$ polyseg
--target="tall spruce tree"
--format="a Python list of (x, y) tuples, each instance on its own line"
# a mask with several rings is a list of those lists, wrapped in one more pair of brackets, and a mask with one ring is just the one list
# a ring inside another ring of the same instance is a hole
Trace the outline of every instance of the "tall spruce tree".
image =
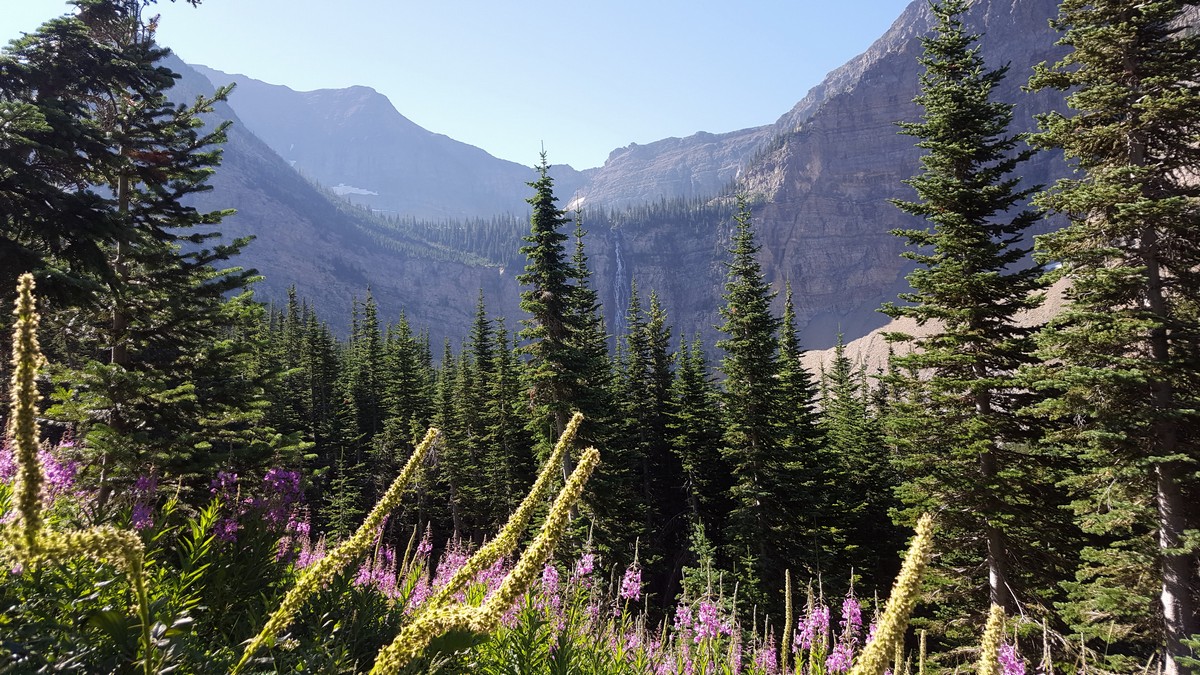
[(817, 509), (824, 476), (829, 466), (822, 460), (822, 434), (815, 409), (816, 387), (812, 377), (801, 360), (804, 353), (797, 330), (792, 288), (790, 282), (786, 286), (783, 318), (780, 325), (778, 348), (779, 370), (778, 387), (780, 438), (792, 471), (801, 481), (792, 487), (793, 501), (803, 505), (796, 515), (795, 537), (802, 541), (802, 557), (790, 561), (791, 570), (815, 577), (831, 559), (818, 553), (830, 544), (835, 533), (824, 520), (833, 514)]
[(1039, 412), (1063, 424), (1054, 439), (1079, 457), (1085, 469), (1072, 483), (1077, 522), (1093, 538), (1071, 590), (1067, 616), (1076, 630), (1090, 638), (1112, 643), (1103, 648), (1119, 670), (1144, 660), (1149, 650), (1163, 646), (1164, 673), (1190, 672), (1180, 659), (1189, 653), (1184, 639), (1199, 632), (1196, 528), (1200, 526), (1197, 441), (1200, 382), (1200, 186), (1195, 172), (1200, 163), (1200, 34), (1184, 28), (1184, 16), (1195, 4), (1178, 0), (1064, 0), (1055, 23), (1071, 52), (1057, 64), (1039, 67), (1030, 85), (1068, 90), (1071, 113), (1043, 115), (1039, 145), (1061, 149), (1082, 175), (1061, 181), (1041, 197), (1042, 204), (1069, 217), (1070, 226), (1038, 240), (1041, 255), (1060, 264), (1069, 282), (1066, 308), (1040, 336), (1045, 361), (1035, 385), (1048, 395)]
[(801, 482), (791, 457), (787, 455), (778, 421), (779, 403), (778, 319), (769, 308), (775, 294), (770, 290), (756, 256), (760, 248), (755, 241), (747, 200), (739, 197), (724, 296), (725, 305), (719, 311), (725, 322), (720, 329), (725, 336), (716, 345), (725, 352), (719, 368), (725, 376), (723, 399), (723, 423), (722, 454), (732, 474), (731, 501), (725, 536), (729, 559), (734, 563), (747, 606), (766, 606), (775, 589), (782, 587), (785, 569), (800, 556), (801, 539), (792, 527), (796, 514), (792, 507), (793, 487)]
[(828, 553), (821, 569), (853, 570), (860, 576), (865, 588), (885, 588), (897, 572), (896, 551), (902, 549), (905, 529), (892, 525), (888, 514), (899, 505), (894, 496), (896, 481), (883, 435), (881, 415), (871, 405), (872, 393), (865, 367), (852, 361), (847, 355), (843, 336), (838, 334), (832, 361), (821, 369), (820, 396), (821, 405), (820, 426), (823, 433), (822, 464), (825, 470), (820, 476), (821, 495), (815, 509), (822, 517), (822, 550)]
[[(902, 133), (917, 137), (923, 172), (905, 182), (917, 192), (918, 201), (893, 201), (902, 211), (926, 219), (929, 229), (897, 230), (914, 249), (903, 254), (919, 265), (907, 278), (913, 292), (900, 294), (906, 305), (887, 304), (882, 310), (893, 317), (907, 317), (936, 326), (928, 337), (890, 336), (908, 343), (911, 350), (892, 359), (906, 382), (893, 384), (906, 393), (889, 415), (889, 430), (905, 480), (900, 490), (910, 521), (923, 511), (939, 511), (945, 540), (956, 542), (942, 563), (968, 569), (967, 588), (987, 588), (987, 600), (1012, 612), (1025, 590), (1012, 574), (1013, 546), (1023, 541), (1011, 531), (1020, 524), (1032, 525), (1029, 511), (1021, 509), (1023, 486), (1034, 480), (1023, 449), (1029, 433), (1014, 413), (1022, 405), (1013, 376), (1019, 366), (1032, 360), (1031, 330), (1016, 325), (1016, 314), (1039, 303), (1039, 270), (1028, 263), (1030, 250), (1022, 246), (1022, 232), (1039, 217), (1032, 210), (1020, 210), (1035, 188), (1022, 188), (1014, 172), (1033, 151), (1017, 149), (1023, 138), (1008, 133), (1013, 105), (994, 100), (995, 90), (1006, 74), (1007, 66), (988, 71), (979, 53), (978, 36), (966, 32), (961, 19), (969, 6), (966, 0), (947, 0), (930, 5), (937, 21), (933, 35), (923, 38), (921, 91), (915, 101), (923, 107), (922, 122), (901, 124)], [(986, 569), (986, 582), (974, 575), (980, 564)], [(957, 572), (944, 579), (954, 586)], [(979, 601), (966, 607), (987, 607)]]
[[(81, 312), (61, 321), (54, 314), (46, 318), (63, 350), (54, 357), (64, 367), (59, 376), (64, 392), (52, 414), (77, 425), (100, 469), (101, 503), (109, 492), (109, 478), (153, 464), (173, 473), (199, 475), (217, 461), (246, 467), (266, 461), (281, 450), (262, 423), (263, 381), (253, 374), (260, 310), (246, 294), (228, 300), (252, 280), (253, 271), (217, 268), (239, 252), (247, 240), (216, 245), (212, 229), (228, 211), (204, 213), (187, 204), (193, 195), (210, 189), (206, 182), (217, 163), (225, 126), (206, 129), (202, 119), (226, 92), (179, 106), (166, 97), (177, 76), (158, 62), (169, 53), (154, 43), (153, 22), (142, 22), (143, 3), (123, 0), (82, 0), (76, 17), (54, 24), (68, 27), (71, 41), (90, 41), (89, 54), (102, 47), (135, 76), (110, 80), (107, 91), (84, 101), (71, 113), (87, 117), (83, 130), (100, 129), (107, 147), (96, 151), (87, 174), (61, 177), (73, 192), (106, 192), (105, 227), (117, 223), (113, 237), (79, 244), (81, 252), (99, 244), (107, 270), (93, 276), (92, 293)], [(78, 57), (62, 52), (58, 33), (30, 35), (23, 44), (43, 63)], [(34, 99), (63, 95), (63, 88), (48, 80), (23, 91)], [(70, 266), (69, 277), (85, 270), (71, 261), (72, 253), (49, 264)], [(82, 233), (63, 232), (61, 244)], [(76, 127), (65, 123), (59, 133), (72, 133)], [(52, 224), (30, 222), (21, 227), (44, 227)], [(41, 70), (17, 68), (32, 77)]]
[(718, 544), (723, 544), (727, 515), (730, 511), (729, 494), (732, 485), (730, 472), (720, 449), (722, 434), (719, 391), (714, 382), (700, 339), (696, 337), (691, 343), (683, 342), (675, 356), (677, 367), (673, 383), (667, 425), (673, 451), (677, 457), (683, 473), (683, 481), (692, 527), (699, 526)]
[[(521, 293), (520, 308), (529, 315), (519, 335), (524, 343), (522, 349), (529, 359), (525, 370), (532, 412), (531, 428), (541, 444), (547, 447), (561, 434), (571, 415), (575, 351), (570, 340), (571, 324), (568, 316), (572, 290), (572, 270), (563, 248), (568, 236), (560, 230), (570, 221), (557, 205), (545, 152), (542, 151), (537, 181), (528, 183), (536, 192), (527, 200), (532, 207), (530, 219), (531, 230), (521, 251), (528, 261), (524, 271), (516, 280), (525, 288)], [(564, 479), (571, 467), (569, 459), (564, 459)]]

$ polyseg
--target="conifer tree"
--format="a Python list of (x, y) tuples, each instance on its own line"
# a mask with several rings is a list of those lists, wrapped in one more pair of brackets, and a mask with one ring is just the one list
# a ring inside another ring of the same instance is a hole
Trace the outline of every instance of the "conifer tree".
[(725, 322), (720, 329), (726, 335), (716, 345), (725, 352), (720, 368), (725, 377), (722, 453), (732, 477), (726, 537), (729, 558), (735, 565), (748, 607), (756, 603), (764, 606), (770, 597), (769, 590), (782, 586), (784, 570), (797, 556), (797, 543), (792, 526), (795, 517), (786, 498), (798, 481), (791, 458), (787, 457), (778, 420), (779, 406), (778, 318), (769, 311), (774, 294), (766, 283), (757, 255), (749, 208), (744, 199), (740, 197), (725, 286), (724, 305), (719, 311)]
[(535, 468), (532, 440), (522, 418), (521, 411), (527, 409), (527, 399), (522, 388), (515, 348), (511, 342), (503, 317), (499, 317), (493, 334), (494, 344), (491, 351), (493, 356), (491, 388), (486, 403), (490, 411), (488, 432), (489, 450), (484, 465), (488, 475), (488, 495), (492, 501), (491, 512), (505, 517), (514, 511), (533, 479)]
[[(1048, 325), (1040, 339), (1045, 361), (1033, 381), (1049, 397), (1038, 408), (1049, 419), (1065, 422), (1054, 438), (1083, 462), (1083, 472), (1072, 480), (1076, 521), (1092, 539), (1073, 585), (1067, 616), (1076, 630), (1093, 639), (1119, 642), (1104, 648), (1119, 669), (1144, 661), (1148, 649), (1164, 645), (1163, 673), (1185, 673), (1186, 638), (1200, 632), (1197, 614), (1200, 580), (1197, 574), (1197, 479), (1197, 393), (1200, 389), (1200, 324), (1196, 301), (1200, 290), (1200, 187), (1194, 176), (1200, 161), (1200, 35), (1181, 26), (1193, 3), (1171, 0), (1132, 3), (1115, 0), (1065, 0), (1054, 23), (1071, 52), (1057, 64), (1039, 67), (1030, 85), (1068, 90), (1069, 113), (1045, 114), (1037, 144), (1060, 149), (1081, 173), (1061, 181), (1041, 197), (1042, 205), (1069, 216), (1070, 226), (1038, 240), (1041, 255), (1058, 263), (1070, 283), (1067, 308)], [(1157, 610), (1150, 609), (1153, 595), (1160, 598)]]
[(1026, 264), (1030, 251), (1022, 246), (1022, 232), (1038, 218), (1034, 211), (1019, 210), (1034, 188), (1021, 188), (1013, 172), (1033, 151), (1016, 149), (1022, 137), (1008, 134), (1013, 105), (993, 100), (995, 89), (1006, 75), (1007, 67), (987, 71), (976, 44), (979, 36), (966, 33), (961, 18), (967, 10), (966, 0), (947, 0), (931, 5), (937, 22), (933, 36), (923, 37), (921, 91), (915, 101), (923, 107), (922, 122), (901, 124), (902, 133), (918, 137), (923, 172), (905, 182), (915, 189), (919, 201), (894, 201), (905, 212), (927, 220), (929, 228), (896, 231), (917, 249), (903, 254), (919, 265), (907, 278), (913, 291), (900, 296), (906, 305), (887, 304), (883, 311), (893, 317), (911, 317), (921, 325), (931, 322), (937, 327), (929, 337), (890, 336), (909, 343), (912, 351), (892, 358), (899, 372), (913, 375), (904, 383), (907, 398), (893, 407), (888, 426), (906, 478), (901, 491), (907, 509), (906, 520), (936, 508), (942, 515), (942, 531), (959, 545), (941, 562), (973, 569), (975, 560), (986, 562), (986, 586), (990, 603), (1014, 611), (1018, 594), (1025, 590), (1012, 573), (1013, 546), (1022, 539), (1009, 533), (1020, 521), (1032, 525), (1020, 508), (1019, 486), (1035, 480), (1019, 444), (1029, 435), (1014, 414), (1021, 402), (1013, 374), (1032, 354), (1030, 331), (1015, 324), (1015, 314), (1038, 303), (1039, 270)]
[(732, 486), (730, 471), (720, 450), (722, 433), (719, 392), (713, 381), (701, 341), (697, 337), (691, 343), (683, 342), (675, 356), (677, 367), (673, 383), (667, 424), (672, 449), (680, 463), (691, 525), (701, 527), (707, 536), (716, 538), (716, 544), (723, 544), (723, 534), (726, 530), (726, 517), (730, 510), (729, 493)]
[[(822, 459), (822, 435), (815, 408), (816, 387), (810, 374), (801, 361), (804, 352), (797, 331), (792, 289), (789, 282), (786, 286), (784, 308), (778, 344), (779, 375), (778, 386), (780, 440), (792, 473), (802, 480), (792, 487), (789, 499), (797, 508), (794, 536), (803, 541), (803, 557), (790, 561), (790, 568), (799, 573), (802, 568), (814, 576), (823, 569), (829, 569), (827, 562), (819, 553), (821, 548), (829, 546), (838, 534), (822, 522), (834, 514), (817, 508), (822, 487), (822, 477), (829, 467)], [(840, 490), (846, 486), (836, 486)]]
[(821, 369), (820, 399), (821, 405), (820, 427), (823, 433), (822, 464), (826, 469), (819, 478), (822, 493), (817, 510), (822, 516), (822, 528), (829, 556), (823, 565), (823, 569), (854, 570), (863, 576), (864, 587), (884, 588), (897, 571), (896, 552), (902, 547), (904, 530), (891, 524), (889, 513), (899, 506), (892, 494), (896, 486), (878, 412), (872, 409), (870, 388), (865, 367), (856, 364), (847, 356), (843, 336), (839, 333), (830, 365)]
[[(572, 413), (573, 348), (571, 344), (568, 311), (572, 290), (571, 285), (572, 271), (563, 248), (568, 235), (560, 231), (569, 221), (557, 205), (545, 152), (542, 151), (537, 180), (529, 184), (536, 192), (528, 201), (532, 208), (530, 219), (531, 231), (521, 252), (528, 260), (525, 270), (516, 280), (525, 287), (521, 294), (520, 308), (529, 315), (520, 334), (529, 361), (525, 370), (533, 412), (531, 426), (540, 442), (547, 447), (561, 434)], [(564, 479), (572, 467), (564, 464)]]
[[(251, 467), (284, 450), (261, 420), (266, 373), (255, 372), (260, 309), (243, 292), (254, 276), (250, 270), (216, 269), (238, 253), (248, 240), (216, 244), (209, 228), (230, 212), (201, 213), (187, 203), (191, 196), (209, 189), (206, 181), (219, 160), (218, 144), (224, 140), (224, 124), (206, 130), (202, 119), (227, 91), (183, 105), (171, 104), (166, 95), (178, 76), (157, 64), (168, 52), (153, 42), (153, 25), (142, 22), (142, 3), (93, 0), (81, 2), (78, 16), (56, 22), (74, 41), (89, 40), (91, 57), (100, 46), (134, 75), (109, 80), (108, 90), (82, 102), (71, 114), (86, 115), (85, 130), (100, 129), (107, 147), (95, 150), (88, 173), (75, 177), (69, 190), (107, 192), (104, 216), (95, 222), (118, 225), (113, 237), (81, 244), (80, 252), (99, 243), (107, 269), (91, 276), (93, 292), (84, 311), (56, 331), (67, 350), (56, 360), (65, 366), (58, 377), (63, 387), (53, 414), (77, 425), (100, 469), (101, 504), (110, 490), (109, 478), (151, 463), (177, 474), (199, 474), (217, 461)], [(44, 62), (67, 57), (56, 42), (63, 34), (31, 34), (26, 45)], [(57, 96), (55, 83), (30, 83), (32, 96)], [(50, 265), (69, 265), (76, 282), (85, 270), (67, 258)], [(63, 134), (74, 128), (64, 120)]]

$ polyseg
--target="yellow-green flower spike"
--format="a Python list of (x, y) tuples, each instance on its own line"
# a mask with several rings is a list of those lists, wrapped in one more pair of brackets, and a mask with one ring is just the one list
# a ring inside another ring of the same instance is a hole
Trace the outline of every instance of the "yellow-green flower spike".
[(581, 498), (585, 484), (599, 462), (599, 452), (594, 448), (588, 448), (583, 452), (577, 465), (556, 499), (539, 533), (492, 596), (483, 607), (485, 614), (498, 624), (503, 613), (525, 592), (542, 569), (565, 530), (573, 508)]
[(425, 603), (424, 609), (432, 610), (442, 606), (480, 573), (500, 558), (516, 549), (521, 536), (535, 511), (544, 498), (563, 458), (568, 451), (584, 418), (581, 413), (576, 412), (568, 424), (527, 495), (510, 517), (505, 526), (493, 540), (482, 547), (463, 566), (459, 568), (447, 583)]
[(11, 404), (7, 434), (12, 441), (17, 468), (14, 496), (20, 521), (15, 543), (28, 556), (36, 556), (39, 533), (42, 527), (41, 487), (43, 482), (42, 470), (37, 458), (38, 430), (36, 420), (36, 408), (39, 398), (35, 383), (35, 377), (42, 361), (36, 333), (38, 323), (33, 292), (35, 285), (32, 274), (25, 273), (18, 281), (12, 354)]
[(241, 658), (232, 671), (235, 675), (246, 665), (257, 650), (275, 638), (291, 621), (309, 597), (330, 581), (345, 567), (362, 556), (371, 546), (385, 517), (397, 506), (430, 449), (442, 440), (440, 431), (431, 427), (425, 437), (417, 447), (400, 473), (354, 534), (331, 551), (327, 555), (304, 570), (294, 586), (288, 592), (257, 635), (248, 643)]
[(780, 670), (786, 673), (789, 669), (789, 664), (791, 660), (791, 648), (794, 618), (793, 613), (793, 597), (790, 569), (785, 569), (785, 615), (781, 645), (782, 650), (780, 661)]
[(933, 543), (933, 518), (928, 514), (919, 519), (914, 537), (875, 633), (875, 639), (866, 646), (850, 671), (850, 675), (881, 675), (888, 666), (893, 654), (894, 645), (903, 639), (911, 613), (920, 597), (923, 573), (932, 553)]
[(395, 673), (421, 655), (425, 649), (433, 639), (451, 630), (463, 630), (472, 629), (478, 622), (480, 608), (458, 605), (452, 605), (425, 612), (404, 627), (398, 637), (380, 652), (370, 672), (374, 675), (386, 673)]
[[(371, 671), (371, 675), (384, 675), (395, 673), (419, 656), (435, 637), (451, 629), (469, 629), (477, 633), (488, 633), (499, 625), (504, 613), (530, 586), (565, 531), (570, 512), (582, 495), (584, 485), (599, 462), (599, 453), (592, 447), (583, 452), (578, 464), (557, 497), (539, 533), (492, 596), (482, 607), (476, 608), (459, 605), (432, 607), (421, 613), (388, 645), (381, 649)], [(547, 466), (556, 466), (553, 457)]]
[(980, 655), (976, 670), (977, 675), (1001, 675), (1001, 670), (999, 659), (999, 649), (1003, 635), (1005, 620), (1005, 613), (1002, 607), (992, 604), (982, 638)]

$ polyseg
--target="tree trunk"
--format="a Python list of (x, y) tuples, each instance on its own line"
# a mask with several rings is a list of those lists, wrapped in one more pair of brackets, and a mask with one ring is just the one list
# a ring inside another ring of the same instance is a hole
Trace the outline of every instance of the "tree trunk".
[[(1180, 656), (1189, 655), (1191, 651), (1182, 641), (1200, 630), (1191, 601), (1192, 588), (1191, 557), (1179, 551), (1187, 524), (1187, 505), (1180, 485), (1185, 473), (1178, 462), (1166, 461), (1155, 464), (1156, 496), (1158, 511), (1159, 552), (1161, 560), (1161, 604), (1165, 642), (1164, 675), (1180, 675), (1188, 672), (1176, 661)], [(1178, 451), (1178, 436), (1176, 424), (1165, 414), (1177, 406), (1172, 383), (1159, 380), (1151, 383), (1153, 405), (1156, 416), (1152, 452), (1154, 456), (1169, 457)], [(1165, 324), (1169, 313), (1166, 301), (1161, 268), (1157, 253), (1158, 233), (1154, 227), (1146, 227), (1142, 233), (1141, 240), (1143, 261), (1146, 265), (1147, 285), (1146, 301), (1149, 311)], [(1151, 328), (1149, 342), (1152, 361), (1165, 364), (1170, 358), (1170, 338), (1163, 324)]]

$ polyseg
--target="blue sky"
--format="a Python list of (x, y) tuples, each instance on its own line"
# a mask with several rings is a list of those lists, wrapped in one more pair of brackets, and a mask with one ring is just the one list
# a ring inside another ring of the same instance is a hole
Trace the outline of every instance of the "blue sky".
[[(866, 49), (899, 15), (909, 0), (749, 0), (740, 3), (693, 0), (534, 1), (530, 0), (206, 0), (198, 7), (162, 0), (148, 11), (161, 14), (159, 39), (185, 60), (300, 90), (367, 84), (388, 96), (401, 113), (427, 129), (480, 147), (498, 157), (533, 165), (543, 142), (552, 163), (568, 163), (579, 169), (600, 165), (614, 148), (703, 131), (717, 133), (775, 122), (829, 71)], [(0, 37), (6, 41), (69, 9), (63, 0), (1, 0)]]

